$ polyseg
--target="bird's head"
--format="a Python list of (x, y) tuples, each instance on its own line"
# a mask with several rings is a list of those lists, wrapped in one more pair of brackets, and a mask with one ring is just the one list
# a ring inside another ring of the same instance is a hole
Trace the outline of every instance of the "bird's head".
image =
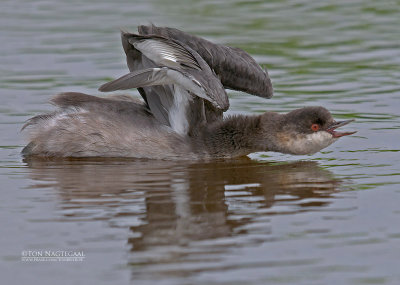
[(339, 121), (335, 121), (329, 111), (322, 107), (306, 107), (294, 110), (284, 115), (281, 115), (275, 128), (276, 140), (276, 144), (280, 147), (279, 152), (302, 155), (315, 153), (325, 148), (335, 142), (338, 138), (356, 133), (354, 132), (339, 132), (336, 129), (353, 121), (354, 120)]

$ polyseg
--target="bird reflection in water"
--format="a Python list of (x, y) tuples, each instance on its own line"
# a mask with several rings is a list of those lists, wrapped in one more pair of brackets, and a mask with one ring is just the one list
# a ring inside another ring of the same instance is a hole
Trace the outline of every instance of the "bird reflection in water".
[[(69, 209), (68, 214), (62, 219), (71, 220), (80, 219), (80, 209), (95, 208), (103, 213), (102, 220), (109, 221), (109, 225), (115, 226), (119, 219), (124, 219), (123, 227), (129, 227), (132, 235), (128, 239), (132, 253), (132, 264), (141, 264), (163, 262), (175, 262), (186, 254), (176, 256), (167, 252), (176, 250), (176, 247), (184, 247), (194, 241), (207, 240), (247, 234), (243, 227), (251, 223), (254, 217), (296, 213), (323, 207), (332, 201), (332, 194), (336, 192), (340, 181), (334, 178), (332, 173), (322, 168), (315, 161), (302, 161), (286, 163), (259, 162), (247, 159), (223, 160), (210, 163), (188, 163), (172, 161), (134, 160), (106, 160), (102, 159), (84, 160), (47, 160), (33, 159), (27, 161), (31, 177), (34, 182), (33, 188), (40, 188), (51, 180), (51, 185), (59, 195), (61, 209)], [(273, 206), (285, 205), (285, 213), (279, 212)], [(131, 224), (125, 220), (133, 216)], [(85, 213), (84, 220), (91, 220)], [(94, 215), (93, 220), (99, 219), (99, 215)], [(160, 246), (166, 250), (160, 252)], [(157, 247), (157, 253), (151, 251)], [(267, 232), (264, 239), (268, 239)]]

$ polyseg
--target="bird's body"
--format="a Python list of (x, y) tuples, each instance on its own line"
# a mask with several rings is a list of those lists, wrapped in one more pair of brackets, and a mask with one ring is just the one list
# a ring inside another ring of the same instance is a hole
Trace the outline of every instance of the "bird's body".
[(307, 107), (300, 110), (299, 114), (280, 114), (272, 112), (267, 112), (261, 115), (246, 116), (242, 115), (231, 116), (205, 125), (190, 136), (178, 133), (170, 127), (160, 123), (151, 113), (145, 103), (127, 96), (117, 96), (106, 99), (80, 93), (64, 93), (58, 95), (51, 101), (61, 109), (53, 113), (34, 117), (24, 126), (30, 129), (30, 142), (23, 152), (26, 155), (34, 155), (52, 157), (123, 157), (161, 159), (189, 159), (228, 158), (246, 155), (253, 152), (262, 151), (274, 151), (293, 154), (313, 154), (337, 140), (327, 131), (314, 132), (310, 130), (298, 130), (298, 117), (308, 117), (313, 122), (322, 118), (321, 127), (327, 129), (335, 123), (327, 110), (321, 107)]
[(110, 98), (101, 98), (79, 93), (64, 93), (57, 96), (52, 100), (54, 104), (60, 107), (58, 111), (44, 116), (40, 115), (33, 118), (25, 126), (30, 129), (30, 143), (23, 152), (26, 154), (53, 157), (129, 157), (162, 159), (187, 156), (192, 155), (184, 136), (180, 135), (169, 127), (159, 123), (149, 111), (144, 103), (127, 96)]
[(78, 93), (61, 93), (51, 100), (59, 108), (55, 112), (34, 117), (23, 127), (29, 129), (30, 143), (22, 150), (25, 156), (31, 155), (53, 157), (126, 157), (160, 159), (195, 159), (236, 157), (259, 151), (274, 151), (293, 154), (312, 154), (334, 142), (338, 137), (350, 134), (335, 132), (336, 128), (348, 122), (338, 123), (334, 121), (330, 113), (322, 107), (309, 107), (295, 110), (287, 114), (281, 114), (270, 112), (254, 116), (238, 115), (224, 118), (222, 114), (230, 105), (224, 88), (236, 89), (267, 98), (272, 97), (272, 86), (267, 72), (259, 67), (250, 56), (242, 50), (218, 45), (174, 29), (151, 26), (140, 26), (141, 36), (122, 32), (122, 42), (127, 58), (128, 66), (131, 72), (100, 87), (101, 92), (137, 88), (145, 101), (122, 95), (104, 98)]

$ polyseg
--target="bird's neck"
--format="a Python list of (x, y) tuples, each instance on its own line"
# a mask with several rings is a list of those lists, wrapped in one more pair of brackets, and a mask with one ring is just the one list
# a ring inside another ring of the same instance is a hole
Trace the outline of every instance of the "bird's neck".
[(255, 116), (246, 116), (242, 115), (229, 117), (220, 122), (215, 123), (207, 127), (202, 134), (202, 140), (208, 153), (214, 157), (230, 157), (243, 156), (253, 152), (264, 151), (276, 151), (277, 148), (275, 143), (273, 127), (270, 131), (264, 122), (268, 122), (268, 118), (266, 121), (266, 116), (274, 117), (277, 113), (264, 113), (266, 114)]

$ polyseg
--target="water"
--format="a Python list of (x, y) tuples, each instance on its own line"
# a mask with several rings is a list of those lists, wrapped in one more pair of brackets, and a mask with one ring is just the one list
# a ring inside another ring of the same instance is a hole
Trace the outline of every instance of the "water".
[[(0, 264), (2, 284), (29, 284), (34, 279), (43, 284), (294, 284), (399, 284), (400, 232), (400, 147), (399, 143), (400, 73), (400, 3), (396, 1), (193, 1), (53, 1), (3, 0), (0, 5), (0, 93), (2, 100), (0, 111), (0, 194)], [(268, 101), (229, 90), (231, 113), (260, 113), (266, 110), (284, 112), (307, 105), (321, 105), (331, 110), (337, 119), (356, 118), (356, 122), (345, 129), (359, 131), (356, 135), (344, 138), (318, 154), (298, 157), (271, 153), (252, 154), (249, 159), (203, 163), (122, 160), (52, 161), (23, 161), (19, 153), (26, 142), (19, 130), (27, 118), (53, 108), (45, 102), (54, 94), (65, 91), (76, 91), (97, 94), (98, 85), (127, 72), (118, 32), (121, 27), (134, 31), (136, 25), (150, 23), (173, 26), (218, 42), (240, 47), (248, 51), (264, 66), (268, 67), (275, 89), (275, 97)], [(21, 262), (21, 252), (25, 250), (83, 250), (87, 258), (81, 262)]]

